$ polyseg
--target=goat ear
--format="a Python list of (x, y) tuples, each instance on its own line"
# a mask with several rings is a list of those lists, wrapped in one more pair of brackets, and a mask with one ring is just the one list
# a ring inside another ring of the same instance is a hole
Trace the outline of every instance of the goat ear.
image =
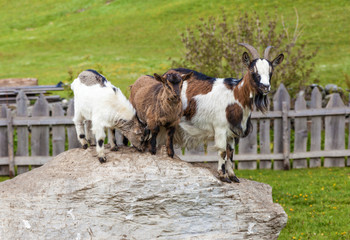
[(156, 80), (162, 83), (165, 83), (164, 79), (159, 75), (156, 73), (154, 73), (154, 76)]
[(189, 79), (193, 76), (194, 73), (191, 71), (191, 72), (185, 75), (182, 75), (182, 77), (183, 81), (185, 81)]
[(246, 52), (244, 52), (242, 56), (242, 61), (245, 66), (249, 68), (251, 60), (250, 62), (250, 59), (249, 54)]
[(280, 62), (281, 64), (284, 58), (284, 55), (282, 54), (278, 55), (272, 62), (273, 67), (274, 67), (280, 64)]

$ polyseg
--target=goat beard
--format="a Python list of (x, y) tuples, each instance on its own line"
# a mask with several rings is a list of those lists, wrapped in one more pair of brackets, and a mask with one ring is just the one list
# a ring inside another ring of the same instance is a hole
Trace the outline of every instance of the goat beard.
[(265, 113), (268, 109), (269, 104), (269, 100), (266, 94), (263, 94), (259, 92), (255, 95), (254, 99), (254, 103), (256, 107), (257, 110), (262, 112)]

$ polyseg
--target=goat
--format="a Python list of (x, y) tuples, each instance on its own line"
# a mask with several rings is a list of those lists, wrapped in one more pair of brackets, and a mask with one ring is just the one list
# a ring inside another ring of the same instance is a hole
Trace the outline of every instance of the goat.
[(266, 48), (264, 54), (264, 58), (260, 58), (256, 49), (249, 44), (241, 43), (252, 55), (252, 61), (247, 52), (243, 52), (242, 59), (243, 63), (247, 69), (245, 74), (242, 79), (226, 78), (213, 78), (192, 70), (181, 68), (168, 70), (165, 74), (173, 73), (186, 74), (193, 72), (194, 76), (183, 84), (181, 96), (184, 112), (175, 135), (174, 140), (178, 145), (189, 148), (194, 147), (204, 141), (214, 140), (216, 149), (218, 150), (218, 171), (219, 177), (222, 181), (229, 182), (233, 181), (240, 182), (233, 172), (233, 152), (235, 140), (248, 135), (252, 128), (250, 118), (253, 107), (256, 106), (257, 110), (265, 112), (268, 106), (268, 100), (267, 95), (270, 90), (270, 83), (272, 74), (275, 67), (282, 62), (284, 58), (283, 54), (278, 55), (273, 61), (268, 61), (271, 46)]
[(138, 119), (134, 108), (121, 91), (120, 89), (112, 85), (105, 77), (94, 70), (89, 69), (81, 72), (71, 85), (71, 88), (74, 93), (74, 101), (75, 105), (73, 122), (74, 122), (76, 128), (78, 139), (85, 150), (88, 146), (89, 136), (85, 135), (84, 128), (84, 121), (91, 121), (93, 134), (96, 136), (96, 148), (98, 159), (101, 163), (106, 162), (106, 158), (104, 152), (104, 140), (106, 136), (105, 131), (106, 127), (112, 134), (113, 140), (111, 143), (111, 149), (115, 151), (118, 149), (115, 138), (115, 129), (120, 130), (124, 136), (128, 138), (134, 147), (141, 151), (144, 150), (143, 142), (145, 137), (144, 128), (145, 127)]
[(150, 131), (152, 136), (150, 142), (151, 146), (150, 150), (151, 154), (156, 154), (156, 146), (157, 140), (156, 140), (160, 127), (165, 127), (167, 134), (166, 146), (168, 156), (172, 157), (174, 156), (173, 141), (173, 135), (183, 113), (180, 94), (182, 88), (183, 82), (192, 76), (192, 72), (181, 77), (179, 74), (172, 73), (161, 76), (155, 73), (154, 77), (150, 76), (142, 76), (136, 80), (136, 82), (129, 88), (131, 89), (130, 100), (132, 104), (135, 108), (139, 119), (145, 123)]

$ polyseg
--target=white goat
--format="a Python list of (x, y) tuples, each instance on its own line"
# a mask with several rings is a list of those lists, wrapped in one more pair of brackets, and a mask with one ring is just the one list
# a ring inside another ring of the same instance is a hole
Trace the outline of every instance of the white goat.
[(94, 70), (89, 69), (80, 73), (77, 79), (75, 79), (71, 85), (74, 95), (75, 111), (73, 120), (75, 124), (78, 138), (84, 149), (88, 148), (88, 142), (87, 135), (84, 131), (84, 121), (91, 121), (92, 125), (92, 131), (96, 138), (96, 149), (99, 161), (102, 163), (106, 161), (104, 150), (105, 128), (112, 132), (113, 140), (111, 144), (112, 150), (116, 151), (118, 148), (115, 139), (115, 129), (120, 130), (138, 150), (143, 151), (144, 131), (144, 127), (137, 118), (135, 110), (131, 104), (123, 94), (120, 89), (114, 86), (103, 76)]

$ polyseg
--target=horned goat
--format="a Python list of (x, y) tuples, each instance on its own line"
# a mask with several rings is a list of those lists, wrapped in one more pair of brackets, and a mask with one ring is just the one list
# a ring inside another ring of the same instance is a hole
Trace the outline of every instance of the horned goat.
[(247, 52), (243, 52), (242, 59), (243, 63), (247, 69), (242, 79), (226, 78), (213, 78), (192, 70), (181, 68), (169, 70), (166, 74), (172, 73), (187, 74), (194, 71), (194, 76), (183, 84), (181, 96), (184, 112), (179, 125), (179, 131), (176, 131), (174, 139), (175, 143), (188, 148), (194, 147), (204, 141), (214, 140), (216, 149), (218, 150), (218, 169), (219, 177), (222, 181), (231, 182), (231, 181), (240, 182), (233, 172), (233, 153), (235, 139), (247, 136), (250, 132), (252, 127), (250, 119), (252, 110), (255, 104), (257, 110), (266, 111), (268, 106), (268, 99), (266, 95), (269, 93), (271, 86), (271, 77), (275, 67), (282, 62), (284, 58), (283, 54), (278, 55), (274, 60), (269, 61), (269, 53), (271, 46), (267, 47), (264, 53), (264, 58), (260, 58), (257, 50), (249, 44), (241, 43), (252, 55), (252, 61)]
[(111, 149), (116, 151), (118, 147), (115, 140), (115, 129), (120, 130), (122, 134), (128, 138), (133, 146), (141, 151), (145, 150), (143, 144), (145, 136), (144, 127), (139, 121), (134, 108), (121, 91), (120, 89), (112, 85), (105, 77), (94, 70), (89, 69), (81, 72), (71, 85), (71, 89), (73, 90), (75, 107), (73, 120), (76, 128), (78, 139), (85, 150), (88, 146), (88, 141), (87, 136), (84, 131), (84, 121), (91, 121), (92, 127), (92, 131), (96, 138), (96, 149), (98, 158), (101, 163), (106, 162), (106, 158), (104, 152), (104, 140), (106, 136), (105, 129), (107, 129), (112, 132), (113, 140), (111, 143)]
[(135, 108), (139, 119), (145, 123), (150, 131), (152, 136), (150, 141), (151, 147), (150, 151), (152, 154), (156, 154), (156, 140), (160, 127), (165, 127), (167, 134), (166, 146), (168, 156), (173, 157), (174, 153), (173, 144), (173, 135), (183, 113), (182, 105), (180, 96), (183, 82), (192, 76), (192, 72), (182, 76), (175, 73), (166, 74), (161, 76), (155, 73), (154, 77), (150, 76), (141, 76), (131, 87), (130, 101)]

